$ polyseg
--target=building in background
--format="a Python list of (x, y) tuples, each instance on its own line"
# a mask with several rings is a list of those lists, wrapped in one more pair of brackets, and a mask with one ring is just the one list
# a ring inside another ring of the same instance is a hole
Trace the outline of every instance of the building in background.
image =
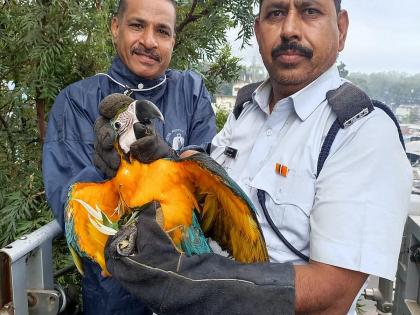
[(395, 113), (396, 116), (399, 122), (409, 124), (420, 123), (420, 117), (419, 115), (420, 105), (416, 104), (408, 104), (410, 105), (405, 104), (401, 104), (396, 108)]
[(229, 112), (233, 110), (235, 103), (236, 97), (238, 92), (242, 87), (251, 83), (259, 82), (264, 80), (267, 78), (267, 74), (266, 70), (264, 66), (257, 63), (255, 57), (251, 66), (244, 66), (241, 72), (237, 81), (232, 83), (226, 83), (220, 88), (219, 93), (215, 94), (214, 99), (213, 107), (216, 113), (219, 110), (224, 110)]

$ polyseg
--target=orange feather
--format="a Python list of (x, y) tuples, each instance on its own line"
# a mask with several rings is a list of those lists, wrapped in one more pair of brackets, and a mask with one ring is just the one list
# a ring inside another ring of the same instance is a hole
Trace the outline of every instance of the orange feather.
[[(210, 236), (215, 240), (237, 260), (245, 263), (267, 261), (268, 255), (262, 234), (246, 203), (225, 185), (221, 184), (220, 178), (191, 160), (179, 161), (161, 159), (149, 164), (143, 164), (134, 159), (129, 162), (123, 160), (115, 178), (102, 183), (78, 183), (72, 186), (66, 215), (73, 218), (75, 232), (80, 250), (100, 265), (102, 269), (106, 272), (104, 257), (104, 247), (108, 237), (100, 232), (92, 225), (89, 214), (78, 200), (82, 200), (94, 208), (98, 208), (102, 211), (114, 222), (118, 221), (122, 214), (152, 201), (158, 201), (161, 205), (163, 216), (164, 230), (169, 231), (175, 245), (179, 246), (182, 239), (182, 229), (176, 228), (181, 226), (187, 228), (191, 225), (193, 208), (198, 210), (202, 217), (202, 229), (206, 236)], [(202, 207), (197, 201), (201, 198), (205, 198)], [(114, 210), (119, 206), (121, 211)]]

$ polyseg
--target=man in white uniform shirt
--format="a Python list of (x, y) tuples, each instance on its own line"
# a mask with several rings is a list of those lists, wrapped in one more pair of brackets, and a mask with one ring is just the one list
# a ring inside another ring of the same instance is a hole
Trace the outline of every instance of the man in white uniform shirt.
[[(271, 218), (287, 240), (299, 251), (311, 258), (309, 264), (301, 269), (304, 276), (301, 289), (314, 293), (325, 285), (325, 298), (339, 297), (343, 291), (334, 293), (334, 284), (341, 283), (345, 291), (357, 293), (369, 274), (394, 280), (410, 188), (411, 169), (405, 157), (394, 123), (380, 108), (338, 133), (322, 171), (317, 178), (317, 163), (323, 140), (336, 117), (325, 99), (326, 92), (339, 87), (344, 81), (339, 77), (337, 68), (333, 66), (305, 88), (294, 94), (277, 102), (270, 113), (268, 102), (271, 90), (271, 83), (267, 80), (255, 91), (252, 102), (245, 103), (241, 114), (236, 120), (232, 113), (223, 129), (213, 140), (211, 156), (223, 166), (229, 174), (251, 198), (259, 212), (257, 216), (264, 234), (271, 262), (292, 262), (298, 265), (307, 263), (291, 251), (278, 237), (268, 223), (258, 199), (257, 190), (263, 190), (266, 195), (266, 206)], [(283, 176), (275, 171), (276, 163), (287, 167), (287, 175)], [(226, 147), (234, 148), (237, 152), (235, 158), (225, 154)], [(303, 294), (302, 302), (313, 294)], [(299, 292), (298, 281), (296, 281), (296, 292)], [(313, 296), (317, 304), (322, 301)]]
[[(337, 117), (327, 99), (327, 92), (338, 89), (345, 81), (340, 78), (335, 62), (338, 54), (344, 47), (349, 22), (347, 12), (340, 7), (340, 0), (260, 0), (260, 11), (255, 23), (255, 31), (261, 55), (270, 77), (256, 89), (250, 101), (243, 104), (240, 115), (231, 114), (224, 127), (212, 142), (211, 156), (219, 162), (248, 195), (256, 206), (272, 265), (294, 264), (294, 300), (281, 298), (289, 293), (283, 291), (270, 297), (270, 292), (258, 295), (259, 288), (241, 291), (242, 299), (235, 304), (235, 298), (227, 299), (230, 294), (235, 297), (236, 287), (223, 290), (225, 313), (255, 313), (354, 314), (355, 301), (369, 274), (393, 280), (395, 276), (403, 228), (407, 213), (411, 184), (411, 168), (399, 139), (396, 125), (382, 109), (376, 109), (338, 132), (323, 166), (318, 175), (318, 160), (324, 140)], [(181, 284), (179, 300), (185, 299), (191, 310), (198, 304), (203, 305), (210, 293), (200, 297), (193, 297), (199, 288), (183, 290)], [(267, 220), (263, 207), (286, 240), (300, 253), (300, 257), (282, 242)], [(276, 274), (261, 267), (261, 279), (274, 278)], [(290, 282), (281, 280), (271, 286), (290, 287)], [(216, 306), (206, 305), (210, 314), (220, 311)], [(239, 272), (230, 278), (242, 279)], [(118, 266), (113, 273), (118, 279)], [(258, 192), (265, 198), (262, 203)], [(151, 301), (142, 295), (143, 301)], [(207, 292), (213, 292), (209, 286)]]

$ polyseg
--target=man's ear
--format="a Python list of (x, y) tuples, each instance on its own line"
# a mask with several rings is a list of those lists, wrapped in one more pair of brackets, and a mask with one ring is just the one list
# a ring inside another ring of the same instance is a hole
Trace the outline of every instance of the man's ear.
[(119, 23), (118, 17), (114, 16), (112, 19), (111, 24), (111, 28), (112, 38), (114, 43), (116, 42), (118, 37)]
[(173, 50), (176, 43), (176, 34), (174, 33), (172, 37), (172, 50)]
[(338, 13), (337, 21), (339, 33), (339, 51), (341, 52), (344, 48), (347, 35), (347, 33), (349, 25), (349, 21), (348, 14), (346, 10), (340, 10)]
[(261, 33), (260, 26), (260, 20), (259, 16), (257, 16), (254, 21), (254, 31), (257, 41), (257, 42), (260, 47), (260, 31)]

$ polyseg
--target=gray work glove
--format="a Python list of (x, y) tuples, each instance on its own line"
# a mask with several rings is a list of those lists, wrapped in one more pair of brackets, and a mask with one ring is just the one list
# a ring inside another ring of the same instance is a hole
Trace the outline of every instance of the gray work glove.
[(124, 287), (143, 301), (157, 314), (294, 314), (294, 301), (295, 297), (294, 280), (294, 270), (291, 264), (258, 263), (254, 264), (242, 264), (225, 257), (215, 254), (206, 254), (188, 257), (175, 248), (169, 236), (164, 232), (156, 221), (157, 216), (162, 221), (161, 209), (159, 203), (153, 202), (144, 207), (137, 221), (122, 229), (114, 236), (109, 239), (105, 249), (105, 256), (107, 267), (113, 277), (121, 283)]

